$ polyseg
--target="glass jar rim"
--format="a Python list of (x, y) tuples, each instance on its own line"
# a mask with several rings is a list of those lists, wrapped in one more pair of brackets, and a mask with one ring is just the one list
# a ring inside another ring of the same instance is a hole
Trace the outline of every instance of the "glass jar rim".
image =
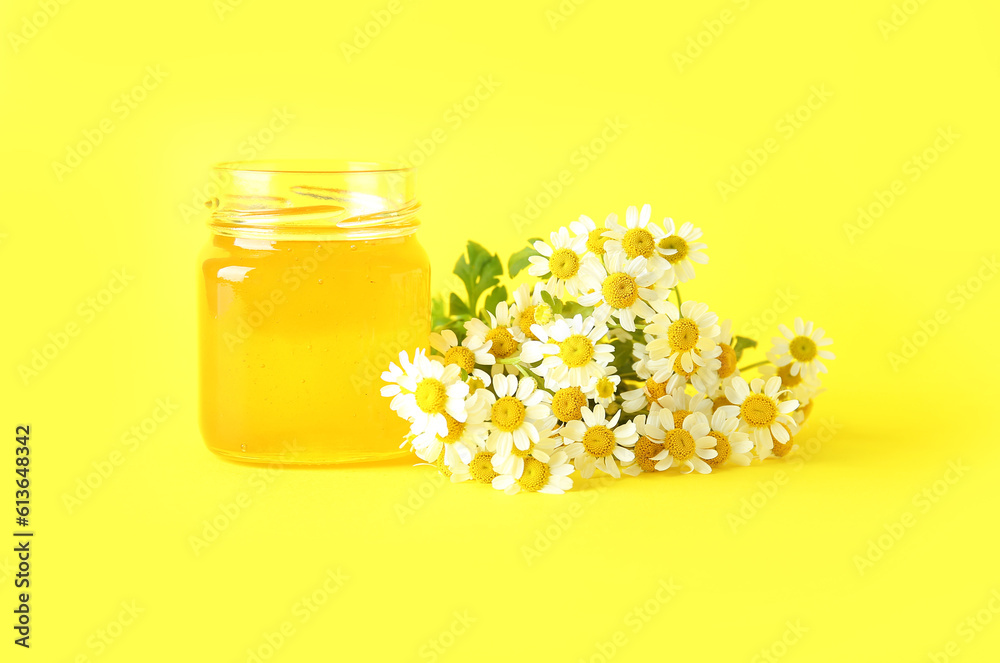
[(217, 233), (257, 238), (290, 239), (375, 239), (401, 236), (414, 232), (419, 224), (417, 215), (421, 207), (415, 193), (416, 168), (403, 163), (322, 159), (265, 159), (223, 162), (214, 166), (220, 193), (206, 204), (210, 212), (209, 226)]
[(411, 173), (416, 171), (415, 167), (397, 162), (361, 161), (312, 158), (296, 158), (294, 159), (265, 159), (229, 161), (217, 163), (214, 169), (235, 172), (240, 172), (286, 174), (301, 173), (326, 174), (350, 174)]

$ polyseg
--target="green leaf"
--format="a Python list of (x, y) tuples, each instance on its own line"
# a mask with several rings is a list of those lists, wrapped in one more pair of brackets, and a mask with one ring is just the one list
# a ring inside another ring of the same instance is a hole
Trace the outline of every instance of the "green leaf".
[(503, 275), (503, 266), (499, 256), (489, 253), (484, 247), (470, 240), (467, 245), (467, 255), (462, 255), (455, 264), (454, 272), (464, 283), (468, 295), (467, 304), (467, 311), (477, 311), (480, 296), (487, 290), (499, 284), (498, 277)]
[(632, 368), (634, 360), (632, 354), (633, 343), (629, 340), (618, 339), (616, 338), (611, 340), (611, 344), (613, 347), (613, 360), (612, 364), (616, 367), (616, 372), (624, 379), (637, 379)]
[(494, 312), (498, 304), (507, 300), (507, 291), (505, 286), (498, 286), (491, 291), (487, 297), (484, 304), (487, 311)]
[(739, 336), (735, 336), (735, 343), (733, 347), (738, 362), (740, 360), (745, 349), (750, 348), (755, 348), (757, 345), (757, 341), (750, 338)]
[(566, 302), (561, 304), (561, 309), (560, 313), (563, 317), (570, 318), (576, 315), (581, 315), (585, 318), (593, 313), (594, 308), (581, 305), (577, 302)]
[(511, 255), (508, 264), (508, 275), (513, 279), (519, 273), (530, 265), (529, 257), (539, 255), (532, 245), (540, 238), (530, 238), (528, 241), (528, 246), (521, 250)]
[(466, 303), (455, 293), (451, 293), (450, 298), (450, 314), (452, 318), (461, 316), (468, 317), (470, 316), (470, 311)]
[(467, 318), (454, 318), (444, 328), (449, 329), (455, 333), (458, 341), (460, 344), (465, 338), (467, 333), (464, 326), (464, 323)]
[(553, 296), (547, 291), (543, 290), (541, 294), (543, 301), (548, 304), (554, 314), (559, 315), (563, 315), (567, 304), (560, 299)]

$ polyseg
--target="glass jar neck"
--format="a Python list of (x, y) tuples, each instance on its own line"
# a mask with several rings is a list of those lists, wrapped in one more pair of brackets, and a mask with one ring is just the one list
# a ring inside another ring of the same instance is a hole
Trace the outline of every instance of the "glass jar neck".
[(392, 166), (387, 164), (314, 160), (231, 161), (215, 166), (220, 186), (219, 197), (207, 202), (211, 213), (209, 225), (216, 234), (257, 239), (288, 240), (334, 240), (353, 241), (399, 237), (416, 232), (420, 204), (416, 197), (415, 172), (413, 168)]

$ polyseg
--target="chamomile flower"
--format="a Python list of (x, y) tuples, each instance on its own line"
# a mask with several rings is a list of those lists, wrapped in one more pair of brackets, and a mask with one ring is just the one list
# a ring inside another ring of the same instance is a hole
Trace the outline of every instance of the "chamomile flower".
[(585, 318), (579, 314), (571, 319), (558, 319), (546, 329), (540, 325), (533, 326), (532, 331), (539, 340), (527, 342), (523, 345), (521, 359), (530, 364), (541, 361), (535, 370), (559, 388), (569, 386), (583, 387), (588, 385), (592, 377), (603, 377), (606, 367), (613, 359), (613, 346), (599, 342), (608, 334), (606, 324), (596, 322), (592, 316)]
[(546, 291), (542, 282), (537, 282), (533, 289), (527, 284), (523, 284), (513, 293), (514, 305), (511, 310), (512, 325), (511, 332), (520, 343), (530, 340), (537, 340), (530, 328), (535, 324), (545, 326), (553, 321), (553, 313), (551, 307), (543, 300), (542, 293)]
[[(465, 401), (469, 391), (469, 385), (461, 380), (460, 368), (456, 365), (446, 366), (439, 362), (431, 361), (422, 349), (417, 351), (409, 371), (395, 376), (395, 383), (400, 388), (397, 414), (411, 422), (411, 431), (415, 436), (428, 432), (446, 437), (448, 433), (446, 414), (461, 422), (466, 421)], [(393, 390), (389, 389), (386, 393), (391, 394)]]
[(632, 369), (636, 372), (637, 378), (644, 379), (651, 377), (653, 372), (648, 366), (649, 358), (646, 349), (646, 345), (643, 343), (634, 342), (632, 351), (633, 357), (636, 361), (632, 365)]
[(773, 352), (768, 352), (766, 356), (770, 363), (764, 364), (758, 367), (758, 371), (761, 377), (766, 380), (776, 376), (780, 378), (781, 382), (781, 386), (783, 390), (791, 390), (806, 384), (802, 373), (791, 375), (792, 364), (778, 365), (778, 356)]
[(585, 255), (587, 239), (581, 236), (571, 237), (568, 228), (562, 227), (550, 235), (551, 245), (541, 240), (535, 241), (534, 248), (541, 255), (529, 257), (530, 265), (527, 272), (532, 276), (543, 277), (549, 275), (545, 288), (556, 297), (563, 298), (566, 294), (575, 295), (582, 291), (585, 277), (592, 269), (595, 262), (594, 257)]
[(562, 439), (553, 435), (553, 430), (541, 430), (538, 442), (530, 442), (528, 448), (522, 450), (512, 446), (511, 452), (505, 455), (498, 452), (493, 456), (492, 462), (497, 472), (501, 474), (512, 474), (515, 478), (519, 478), (524, 467), (526, 459), (531, 458), (544, 462), (548, 462), (551, 455), (555, 452), (556, 448), (562, 445)]
[[(669, 414), (673, 419), (675, 428), (680, 428), (686, 417), (693, 413), (700, 413), (707, 419), (712, 415), (713, 404), (704, 393), (698, 392), (691, 394), (687, 393), (684, 383), (680, 383), (651, 404), (649, 408), (650, 416), (668, 416), (664, 412)], [(669, 382), (667, 386), (672, 386)]]
[(494, 478), (492, 482), (493, 487), (508, 494), (515, 494), (522, 491), (527, 492), (537, 492), (553, 494), (561, 494), (572, 488), (572, 480), (569, 475), (574, 471), (574, 467), (570, 461), (565, 451), (560, 449), (554, 453), (545, 461), (532, 457), (526, 458), (520, 473), (506, 472)]
[(693, 263), (706, 264), (709, 257), (703, 252), (708, 246), (698, 241), (702, 235), (702, 231), (689, 223), (685, 223), (677, 228), (672, 218), (665, 218), (664, 222), (665, 236), (657, 242), (657, 249), (670, 265), (669, 271), (675, 272), (677, 282), (682, 283), (689, 281), (695, 277)]
[(719, 324), (720, 331), (716, 339), (720, 352), (718, 358), (720, 366), (717, 370), (718, 377), (723, 380), (735, 375), (739, 375), (735, 350), (734, 335), (732, 331), (732, 320), (726, 319)]
[(651, 211), (650, 205), (645, 204), (639, 212), (635, 206), (628, 207), (626, 214), (626, 222), (624, 227), (615, 222), (609, 226), (609, 230), (603, 234), (608, 239), (604, 246), (606, 252), (623, 252), (627, 260), (642, 258), (642, 267), (664, 271), (670, 266), (657, 250), (657, 243), (667, 237), (664, 231), (654, 223), (649, 222)]
[(450, 467), (469, 463), (476, 452), (483, 448), (488, 432), (485, 422), (489, 412), (489, 401), (484, 396), (487, 392), (480, 390), (467, 398), (465, 402), (466, 421), (459, 421), (445, 412), (448, 433), (444, 437), (435, 432), (425, 432), (414, 437), (412, 443), (416, 455), (423, 460), (433, 463), (440, 459), (444, 465)]
[(565, 387), (555, 391), (553, 394), (551, 404), (552, 411), (558, 422), (565, 423), (582, 419), (581, 409), (589, 405), (589, 401), (587, 396), (580, 387)]
[(492, 376), (488, 373), (486, 373), (477, 369), (472, 375), (469, 375), (466, 381), (469, 384), (470, 392), (473, 392), (490, 387), (492, 382)]
[(658, 302), (659, 313), (652, 317), (644, 332), (654, 338), (645, 345), (651, 361), (666, 360), (656, 364), (654, 378), (662, 382), (675, 372), (675, 363), (679, 361), (679, 367), (687, 374), (695, 372), (697, 367), (705, 366), (709, 359), (709, 353), (715, 350), (720, 329), (717, 324), (718, 316), (710, 312), (707, 305), (689, 300), (684, 302), (680, 308), (668, 301)]
[(624, 252), (605, 252), (603, 263), (596, 263), (596, 272), (585, 278), (585, 293), (577, 299), (583, 306), (595, 306), (595, 318), (606, 321), (612, 314), (618, 318), (621, 327), (630, 332), (634, 332), (636, 315), (646, 320), (656, 314), (650, 304), (658, 302), (663, 298), (664, 292), (649, 288), (661, 277), (662, 271), (645, 269), (643, 258), (639, 257), (626, 262)]
[(467, 463), (462, 462), (460, 458), (453, 457), (451, 464), (446, 463), (446, 448), (442, 446), (437, 458), (434, 461), (426, 463), (418, 463), (415, 465), (429, 465), (433, 466), (444, 476), (455, 483), (469, 480)]
[(783, 324), (778, 326), (782, 336), (773, 338), (773, 351), (776, 356), (775, 363), (780, 366), (791, 365), (791, 375), (796, 376), (801, 374), (807, 381), (817, 381), (819, 373), (827, 373), (827, 368), (819, 359), (833, 360), (835, 356), (831, 351), (820, 348), (830, 345), (833, 341), (825, 336), (824, 329), (815, 328), (812, 322), (804, 323), (801, 317), (797, 317), (794, 322), (794, 333)]
[(794, 441), (794, 436), (797, 431), (797, 427), (791, 426), (793, 427), (787, 427), (789, 434), (789, 439), (785, 442), (775, 441), (772, 450), (772, 457), (777, 458), (782, 458), (786, 456), (797, 449), (798, 445)]
[(585, 249), (591, 254), (599, 258), (605, 254), (605, 244), (609, 239), (605, 234), (607, 230), (612, 228), (617, 225), (617, 214), (611, 213), (606, 218), (604, 227), (600, 227), (589, 217), (585, 215), (581, 215), (578, 221), (570, 223), (570, 229), (577, 237), (581, 236), (586, 237)]
[(675, 426), (674, 417), (666, 410), (661, 410), (658, 416), (658, 423), (664, 432), (663, 449), (651, 459), (656, 461), (656, 469), (661, 471), (677, 466), (684, 475), (693, 471), (703, 474), (710, 473), (712, 468), (706, 461), (716, 457), (716, 439), (710, 435), (710, 425), (705, 415), (699, 412), (689, 414), (679, 426)]
[(498, 453), (503, 457), (508, 456), (515, 447), (521, 451), (529, 449), (531, 443), (538, 443), (540, 439), (540, 431), (549, 430), (554, 426), (555, 421), (551, 414), (548, 392), (538, 388), (534, 379), (526, 377), (519, 380), (514, 376), (496, 376), (493, 383), (496, 400), (491, 402), (489, 420), (490, 433), (486, 442), (487, 449)]
[(571, 421), (560, 430), (567, 443), (566, 454), (575, 461), (575, 465), (583, 478), (590, 478), (597, 469), (615, 478), (619, 478), (621, 473), (618, 462), (631, 463), (634, 459), (634, 453), (630, 449), (638, 439), (635, 426), (632, 422), (619, 425), (620, 410), (609, 421), (605, 416), (605, 409), (599, 403), (592, 409), (585, 407), (581, 409), (582, 421)]
[(704, 461), (714, 469), (721, 466), (728, 462), (736, 465), (745, 466), (749, 465), (752, 459), (751, 454), (754, 445), (747, 434), (738, 430), (739, 424), (739, 407), (729, 405), (717, 408), (711, 418), (710, 422), (711, 431), (707, 434), (716, 439), (715, 448), (716, 456)]
[(505, 373), (518, 374), (517, 367), (511, 364), (502, 364), (499, 360), (516, 358), (520, 351), (521, 345), (511, 332), (513, 322), (507, 302), (502, 302), (497, 305), (495, 313), (487, 312), (489, 319), (489, 325), (477, 318), (472, 319), (464, 323), (467, 334), (466, 342), (471, 346), (481, 347), (489, 343), (488, 352), (493, 356), (494, 360), (491, 370), (493, 377)]
[(638, 415), (632, 421), (635, 425), (639, 437), (633, 448), (635, 458), (633, 463), (622, 469), (623, 473), (635, 476), (641, 472), (655, 472), (657, 463), (653, 458), (663, 451), (665, 431), (658, 424), (657, 416)]
[(460, 464), (450, 468), (451, 472), (450, 480), (454, 483), (458, 483), (468, 481), (475, 481), (479, 483), (490, 484), (498, 476), (493, 466), (492, 459), (495, 453), (488, 451), (482, 450), (477, 452), (469, 463), (465, 464)]
[(650, 404), (655, 402), (677, 387), (683, 381), (677, 376), (673, 376), (665, 382), (657, 382), (651, 375), (645, 381), (641, 387), (633, 390), (627, 391), (622, 394), (622, 407), (625, 412), (635, 412), (647, 408)]
[(492, 341), (479, 342), (474, 338), (469, 336), (460, 344), (455, 333), (449, 329), (445, 329), (438, 333), (431, 333), (429, 340), (431, 347), (441, 353), (430, 358), (446, 365), (457, 365), (469, 375), (474, 376), (480, 380), (484, 385), (489, 383), (490, 375), (481, 369), (476, 368), (477, 365), (490, 366), (495, 365), (495, 358), (490, 352)]
[(755, 445), (756, 455), (762, 459), (770, 455), (776, 441), (784, 443), (790, 438), (789, 429), (795, 423), (789, 415), (796, 410), (798, 403), (795, 399), (780, 400), (781, 388), (781, 380), (776, 376), (766, 381), (760, 378), (756, 378), (748, 384), (743, 378), (735, 378), (725, 392), (728, 400), (739, 408), (740, 429), (749, 434)]
[(735, 375), (720, 380), (714, 388), (706, 393), (706, 397), (712, 402), (714, 408), (733, 405), (728, 399), (726, 395), (726, 389), (732, 385), (733, 380), (740, 376)]
[(390, 405), (391, 410), (398, 413), (401, 405), (404, 401), (407, 394), (412, 395), (412, 391), (406, 391), (400, 383), (400, 378), (413, 371), (413, 366), (406, 351), (399, 352), (399, 365), (391, 361), (388, 369), (381, 374), (381, 379), (385, 382), (390, 383), (385, 386), (381, 387), (380, 392), (381, 396), (392, 398)]
[(614, 401), (621, 381), (621, 377), (615, 374), (616, 368), (613, 366), (606, 366), (601, 376), (592, 376), (584, 392), (593, 401), (600, 404), (608, 409)]
[(680, 383), (690, 383), (698, 392), (709, 393), (717, 387), (720, 381), (718, 371), (722, 365), (720, 359), (722, 348), (718, 345), (704, 352), (692, 351), (692, 358), (697, 358), (691, 371), (685, 370), (682, 356), (678, 355), (673, 361), (672, 370), (669, 364), (669, 358), (648, 361), (648, 367), (654, 371), (654, 379), (661, 379), (676, 380)]
[[(811, 413), (814, 405), (814, 398), (826, 390), (818, 383), (802, 381), (787, 389), (784, 398), (798, 400), (798, 405), (795, 411), (790, 414), (795, 424), (795, 429), (791, 431), (793, 435), (803, 426)], [(781, 369), (789, 368), (786, 366)]]

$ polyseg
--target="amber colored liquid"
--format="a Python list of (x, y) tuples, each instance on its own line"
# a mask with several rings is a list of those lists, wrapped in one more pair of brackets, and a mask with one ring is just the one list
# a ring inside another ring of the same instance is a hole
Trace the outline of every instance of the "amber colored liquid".
[(216, 236), (203, 256), (200, 299), (201, 427), (208, 448), (219, 454), (243, 461), (318, 464), (374, 461), (400, 456), (399, 446), (408, 425), (389, 410), (389, 399), (380, 396), (381, 374), (402, 350), (426, 347), (430, 328), (428, 259), (414, 235), (367, 241), (265, 241)]

